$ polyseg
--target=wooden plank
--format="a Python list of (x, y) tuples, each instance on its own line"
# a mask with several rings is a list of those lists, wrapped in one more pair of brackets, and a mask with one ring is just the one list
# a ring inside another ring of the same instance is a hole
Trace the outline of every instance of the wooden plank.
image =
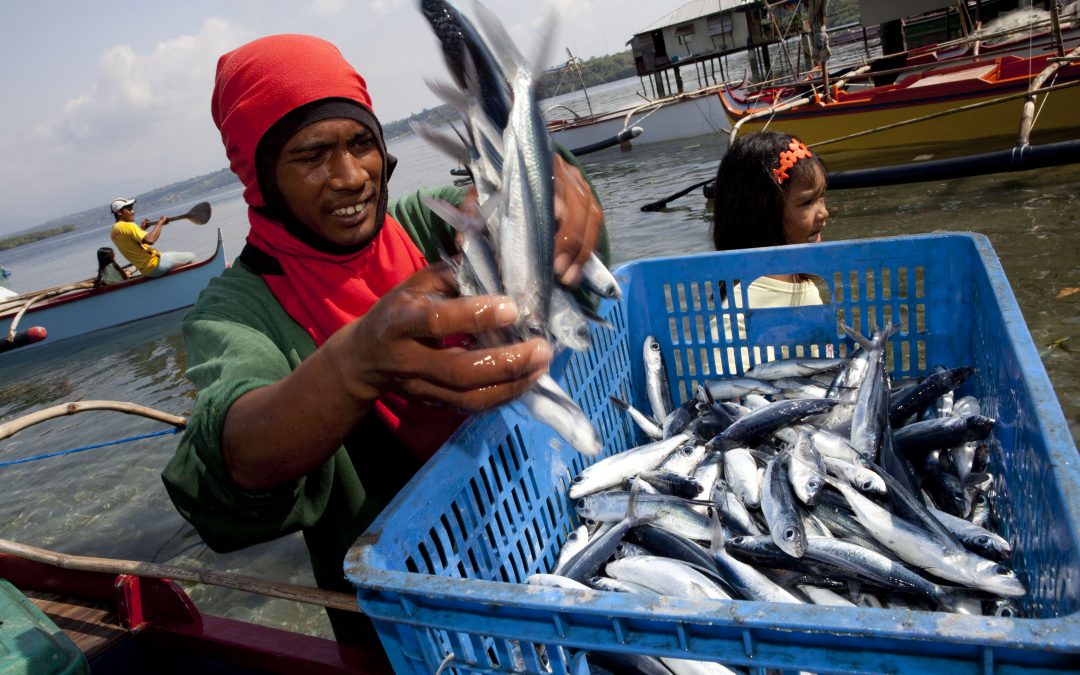
[(70, 598), (42, 592), (29, 591), (24, 594), (70, 638), (89, 660), (98, 656), (128, 636), (128, 631), (120, 625), (115, 611), (107, 605), (78, 601), (74, 601)]

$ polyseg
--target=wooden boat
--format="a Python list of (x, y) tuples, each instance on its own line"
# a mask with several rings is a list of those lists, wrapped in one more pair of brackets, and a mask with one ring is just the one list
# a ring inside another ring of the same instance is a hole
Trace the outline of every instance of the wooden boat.
[[(720, 95), (733, 129), (738, 133), (769, 128), (796, 134), (822, 154), (832, 170), (903, 164), (911, 161), (961, 156), (1009, 148), (1017, 144), (1021, 115), (1030, 87), (1038, 90), (1038, 110), (1032, 142), (1047, 143), (1080, 138), (1080, 78), (1080, 61), (1057, 60), (1046, 54), (1028, 58), (1009, 55), (972, 63), (932, 66), (898, 80), (895, 84), (859, 89), (835, 88), (829, 101), (814, 93), (787, 103), (765, 97), (747, 100), (728, 90)], [(1042, 85), (1039, 75), (1052, 66), (1060, 66), (1051, 80)]]
[[(93, 279), (70, 285), (28, 293), (0, 302), (0, 341), (14, 342), (16, 334), (30, 327), (44, 328), (47, 333), (45, 340), (27, 341), (15, 351), (20, 353), (43, 344), (51, 344), (106, 328), (125, 324), (193, 305), (200, 291), (227, 266), (220, 230), (218, 231), (216, 250), (210, 257), (175, 269), (158, 278), (137, 277), (121, 283), (97, 288), (93, 288)], [(12, 322), (17, 319), (16, 331), (12, 331)]]
[(588, 153), (581, 150), (598, 146), (618, 144), (617, 136), (625, 131), (637, 128), (639, 132), (633, 135), (635, 144), (655, 143), (726, 131), (731, 127), (718, 97), (721, 86), (710, 86), (690, 92), (651, 101), (617, 111), (569, 119), (549, 121), (547, 127), (554, 142), (573, 151), (579, 155)]
[(5, 672), (35, 672), (34, 663), (45, 672), (84, 673), (117, 673), (191, 672), (242, 673), (392, 673), (381, 646), (374, 644), (369, 648), (340, 644), (331, 640), (200, 613), (183, 590), (173, 581), (137, 576), (67, 569), (0, 553), (0, 578), (7, 580), (33, 603), (33, 609), (23, 603), (3, 602), (1, 646), (8, 648), (0, 657)]

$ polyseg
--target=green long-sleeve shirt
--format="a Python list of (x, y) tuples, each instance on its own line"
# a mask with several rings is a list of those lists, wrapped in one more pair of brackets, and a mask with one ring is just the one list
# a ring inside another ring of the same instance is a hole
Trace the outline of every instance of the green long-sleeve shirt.
[[(314, 574), (319, 587), (352, 591), (341, 569), (348, 547), (420, 466), (373, 414), (369, 416), (322, 467), (293, 483), (264, 493), (249, 493), (237, 487), (227, 474), (221, 450), (221, 440), (228, 408), (242, 395), (287, 377), (316, 347), (311, 337), (287, 315), (258, 273), (240, 260), (204, 289), (192, 311), (184, 318), (183, 329), (187, 350), (187, 376), (199, 391), (189, 424), (175, 454), (161, 475), (176, 509), (190, 522), (213, 550), (228, 552), (302, 530), (309, 551)], [(420, 202), (424, 194), (459, 205), (465, 190), (448, 187), (422, 190), (392, 202), (388, 209), (429, 261), (440, 260), (443, 252), (456, 250), (452, 229)], [(339, 641), (357, 626), (342, 624), (342, 616), (330, 612)], [(607, 258), (607, 238), (604, 234), (598, 253)]]
[[(179, 512), (194, 525), (208, 545), (217, 551), (231, 551), (304, 529), (320, 586), (341, 578), (341, 560), (350, 544), (383, 505), (369, 498), (356, 467), (373, 461), (343, 445), (322, 468), (291, 485), (261, 494), (245, 493), (227, 475), (221, 452), (221, 439), (228, 410), (237, 399), (249, 391), (272, 384), (290, 374), (316, 347), (310, 335), (288, 316), (257, 272), (240, 260), (205, 288), (183, 325), (188, 361), (187, 375), (199, 392), (187, 429), (176, 452), (162, 474), (167, 489)], [(419, 202), (421, 193), (459, 204), (464, 191), (456, 187), (418, 192), (392, 203), (388, 209), (430, 261), (440, 259), (439, 250), (453, 250), (453, 236), (448, 226)], [(331, 570), (323, 570), (316, 549), (326, 546), (312, 541), (313, 528), (324, 530), (314, 539), (333, 538), (340, 553)], [(408, 456), (400, 452), (370, 452), (372, 444), (365, 442), (366, 455), (390, 455), (386, 467), (377, 465), (371, 468), (404, 471), (414, 467), (396, 466)], [(395, 442), (387, 432), (379, 440)]]

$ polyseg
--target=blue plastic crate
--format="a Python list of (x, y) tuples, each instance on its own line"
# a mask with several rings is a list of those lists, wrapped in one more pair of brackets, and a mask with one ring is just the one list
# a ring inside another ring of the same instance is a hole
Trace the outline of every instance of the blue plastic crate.
[[(889, 364), (895, 378), (924, 374), (937, 364), (978, 368), (962, 392), (979, 396), (985, 413), (997, 419), (990, 468), (997, 480), (996, 514), (1015, 551), (1010, 562), (1029, 590), (1021, 605), (1029, 618), (974, 617), (934, 612), (782, 605), (757, 602), (677, 599), (539, 588), (520, 583), (530, 574), (550, 571), (558, 551), (578, 521), (566, 494), (567, 484), (587, 463), (545, 427), (511, 407), (476, 418), (456, 433), (354, 545), (346, 561), (346, 573), (358, 589), (359, 605), (373, 620), (392, 664), (399, 673), (466, 672), (588, 672), (581, 651), (605, 651), (712, 660), (743, 667), (821, 672), (1000, 673), (1080, 669), (1080, 475), (1076, 446), (996, 255), (984, 236), (950, 234), (831, 243), (638, 261), (619, 268), (625, 299), (600, 308), (615, 330), (594, 330), (592, 349), (560, 361), (562, 383), (592, 419), (612, 454), (643, 441), (622, 412), (608, 403), (610, 393), (628, 397), (639, 407), (646, 407), (641, 350), (645, 335), (654, 335), (664, 347), (674, 396), (683, 402), (699, 381), (742, 371), (741, 348), (771, 348), (777, 358), (814, 352), (845, 354), (852, 346), (839, 327), (840, 320), (863, 330), (897, 321), (902, 329), (891, 341)], [(826, 283), (832, 302), (819, 307), (743, 310), (745, 297), (721, 305), (719, 290), (763, 275), (795, 272), (817, 275)], [(721, 316), (745, 316), (745, 334), (726, 339)]]

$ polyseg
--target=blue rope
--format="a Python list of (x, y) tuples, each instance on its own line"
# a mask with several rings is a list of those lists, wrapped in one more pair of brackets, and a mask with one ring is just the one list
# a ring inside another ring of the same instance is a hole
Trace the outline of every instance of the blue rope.
[(103, 447), (170, 434), (179, 433), (182, 429), (180, 426), (172, 429), (111, 441), (45, 454), (27, 458), (0, 462), (0, 468), (13, 465), (60, 456), (67, 455)]

